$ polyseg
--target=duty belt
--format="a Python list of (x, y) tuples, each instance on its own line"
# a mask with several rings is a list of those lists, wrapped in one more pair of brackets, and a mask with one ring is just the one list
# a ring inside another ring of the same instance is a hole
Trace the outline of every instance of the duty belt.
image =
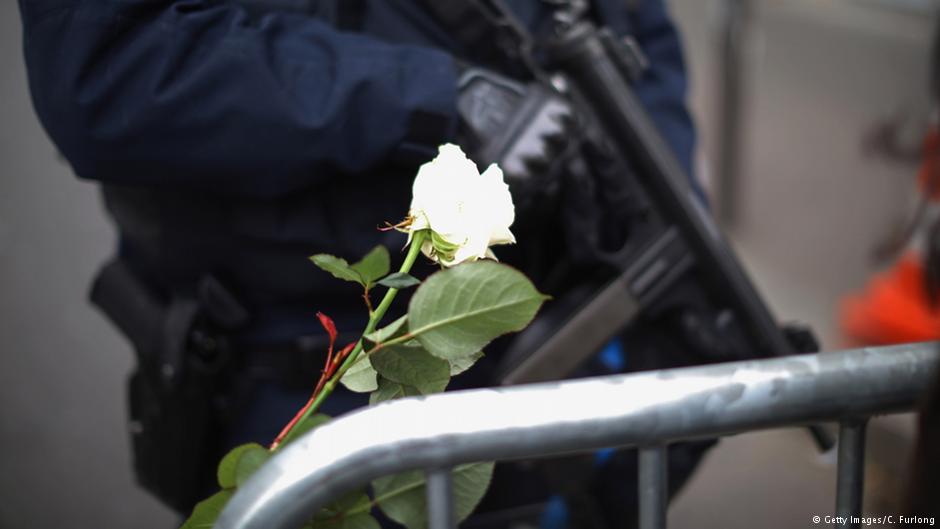
[[(205, 276), (190, 293), (177, 293), (164, 300), (122, 260), (115, 259), (104, 266), (94, 281), (91, 292), (91, 300), (121, 331), (131, 342), (136, 350), (139, 362), (148, 372), (157, 374), (162, 384), (170, 388), (178, 386), (190, 369), (205, 374), (239, 373), (277, 382), (284, 387), (310, 388), (320, 376), (329, 343), (326, 336), (300, 336), (279, 340), (261, 339), (246, 335), (244, 331), (250, 319), (248, 311), (224, 285), (211, 275)], [(341, 335), (337, 343), (344, 344), (356, 337)]]

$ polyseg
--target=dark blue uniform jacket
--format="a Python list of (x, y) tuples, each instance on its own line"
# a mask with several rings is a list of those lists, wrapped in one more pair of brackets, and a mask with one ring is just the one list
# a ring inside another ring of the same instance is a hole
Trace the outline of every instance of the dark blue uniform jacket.
[[(401, 234), (380, 234), (375, 228), (387, 221), (398, 222), (407, 212), (411, 180), (418, 164), (432, 157), (437, 144), (453, 139), (455, 128), (455, 60), (464, 51), (413, 0), (19, 0), (24, 26), (25, 53), (33, 102), (45, 129), (80, 177), (104, 183), (106, 201), (120, 231), (122, 254), (157, 287), (167, 292), (212, 271), (231, 283), (259, 316), (256, 327), (278, 319), (283, 333), (287, 314), (302, 314), (305, 322), (316, 309), (341, 313), (358, 302), (355, 291), (311, 266), (305, 256), (324, 251), (355, 259), (382, 240), (395, 251), (404, 243)], [(688, 170), (693, 146), (692, 126), (684, 104), (686, 83), (678, 39), (660, 0), (642, 0), (629, 9), (625, 0), (594, 0), (595, 16), (621, 34), (633, 34), (653, 64), (636, 90)], [(509, 0), (511, 7), (534, 29), (547, 14), (538, 0)]]

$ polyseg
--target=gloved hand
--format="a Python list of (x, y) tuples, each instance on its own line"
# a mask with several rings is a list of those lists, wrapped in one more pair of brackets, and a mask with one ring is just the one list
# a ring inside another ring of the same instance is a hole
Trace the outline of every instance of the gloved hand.
[(463, 71), (458, 80), (458, 112), (460, 119), (458, 141), (472, 159), (482, 166), (496, 162), (502, 168), (511, 191), (521, 220), (530, 220), (540, 215), (534, 212), (551, 209), (559, 190), (566, 157), (574, 143), (574, 115), (570, 104), (557, 93), (537, 83), (521, 83), (484, 69), (468, 68)]

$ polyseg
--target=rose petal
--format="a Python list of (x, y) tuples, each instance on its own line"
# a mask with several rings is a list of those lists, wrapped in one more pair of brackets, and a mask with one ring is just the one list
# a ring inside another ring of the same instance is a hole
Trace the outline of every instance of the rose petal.
[(409, 214), (411, 221), (409, 236), (417, 230), (430, 229), (435, 232), (438, 242), (442, 241), (458, 247), (449, 260), (434, 250), (434, 245), (427, 240), (422, 246), (422, 252), (445, 266), (452, 266), (464, 262), (492, 256), (490, 245), (515, 243), (515, 239), (509, 228), (514, 220), (514, 208), (510, 192), (502, 171), (497, 165), (492, 164), (481, 175), (474, 163), (455, 145), (449, 144), (440, 147), (438, 156), (433, 160), (421, 166), (413, 184), (413, 195)]

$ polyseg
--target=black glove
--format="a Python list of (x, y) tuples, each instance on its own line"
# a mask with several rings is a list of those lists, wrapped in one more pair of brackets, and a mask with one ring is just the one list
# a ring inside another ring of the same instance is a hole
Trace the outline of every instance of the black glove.
[(634, 189), (636, 178), (629, 177), (635, 170), (628, 161), (616, 155), (614, 148), (596, 126), (585, 126), (579, 148), (580, 155), (569, 163), (563, 179), (560, 214), (567, 246), (567, 254), (575, 266), (586, 268), (596, 268), (599, 264), (614, 271), (623, 265), (623, 254), (635, 230), (647, 223), (652, 214), (651, 205), (644, 201), (638, 189)]
[(483, 166), (496, 162), (503, 170), (513, 196), (520, 217), (538, 217), (537, 211), (545, 211), (557, 196), (564, 167), (565, 153), (570, 150), (574, 116), (570, 104), (557, 93), (537, 83), (521, 83), (484, 69), (470, 68), (464, 70), (458, 80), (459, 95), (457, 103), (460, 122), (458, 141), (472, 159)]

